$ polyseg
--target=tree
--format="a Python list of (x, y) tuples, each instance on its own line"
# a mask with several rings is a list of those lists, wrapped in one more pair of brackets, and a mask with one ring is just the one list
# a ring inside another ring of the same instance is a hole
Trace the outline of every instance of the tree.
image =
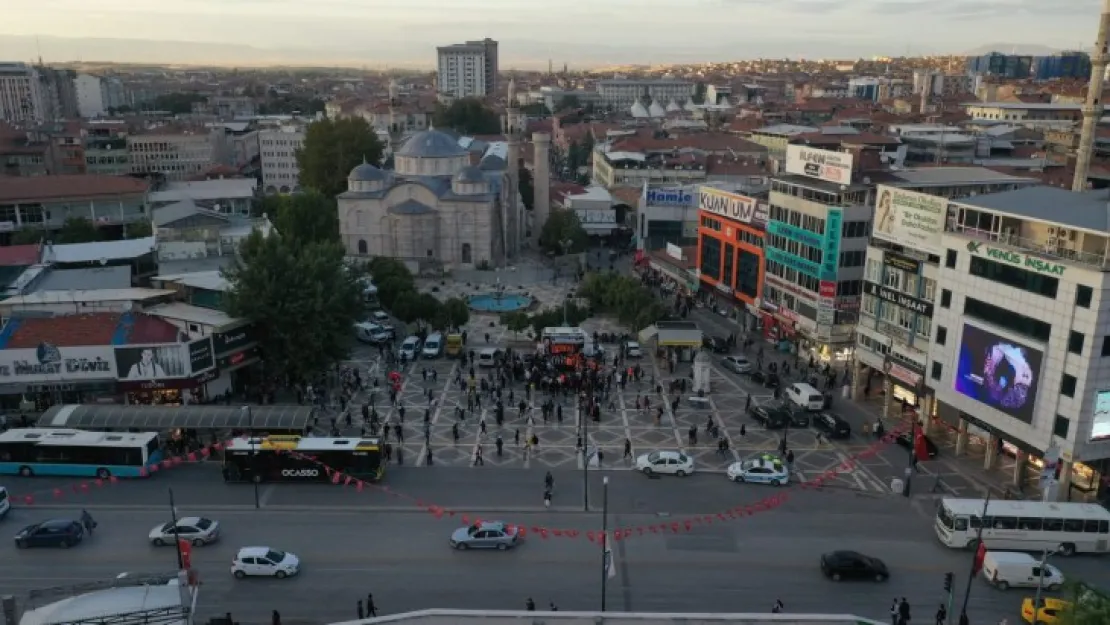
[(296, 153), (301, 185), (318, 191), (331, 199), (347, 189), (347, 177), (353, 168), (363, 162), (377, 165), (381, 163), (384, 146), (371, 126), (361, 116), (337, 119), (323, 119), (307, 126), (303, 147)]
[(443, 306), (446, 317), (447, 326), (453, 328), (460, 328), (468, 322), (470, 317), (470, 310), (466, 301), (460, 298), (453, 297), (446, 300)]
[(652, 324), (665, 316), (665, 309), (648, 289), (636, 279), (610, 272), (608, 273), (589, 273), (576, 290), (579, 296), (587, 299), (595, 310), (616, 316), (619, 321), (635, 330), (639, 330)]
[(496, 112), (487, 106), (479, 99), (470, 97), (457, 99), (448, 106), (437, 104), (433, 115), (434, 125), (439, 128), (448, 128), (461, 134), (470, 135), (483, 135), (500, 134), (502, 131), (500, 118)]
[(137, 239), (153, 236), (153, 228), (152, 223), (148, 220), (142, 220), (126, 224), (123, 231), (124, 239)]
[(415, 323), (420, 317), (420, 307), (421, 303), (419, 294), (413, 290), (408, 290), (400, 293), (394, 298), (392, 305), (389, 309), (392, 314), (398, 319), (407, 324)]
[(66, 219), (60, 231), (53, 235), (52, 240), (58, 244), (68, 244), (93, 242), (101, 240), (101, 233), (93, 222), (88, 219), (80, 217), (71, 217)]
[(29, 245), (38, 244), (49, 238), (45, 230), (34, 228), (27, 228), (14, 232), (11, 238), (11, 245)]
[(556, 107), (557, 111), (575, 110), (581, 108), (581, 104), (579, 98), (575, 95), (569, 94), (562, 97), (559, 101)]
[(297, 246), (282, 236), (264, 236), (256, 230), (241, 243), (239, 251), (223, 274), (230, 284), (228, 311), (231, 315), (251, 320), (258, 329), (259, 341), (270, 375), (286, 375), (294, 382), (308, 381), (348, 356), (352, 327), (363, 311), (361, 288), (354, 273), (346, 269), (342, 245), (332, 242), (312, 242)]
[(501, 321), (514, 335), (514, 339), (521, 332), (529, 328), (532, 324), (532, 319), (528, 314), (522, 311), (515, 311), (502, 315)]
[(371, 260), (368, 264), (369, 272), (378, 291), (378, 297), (383, 307), (395, 313), (396, 300), (404, 293), (415, 292), (415, 281), (413, 275), (403, 263), (395, 259), (382, 257), (378, 257)]
[(573, 253), (580, 253), (586, 249), (588, 242), (588, 237), (575, 212), (567, 209), (553, 209), (540, 233), (539, 244), (546, 253), (558, 255)]
[(695, 92), (692, 97), (693, 104), (704, 105), (707, 91), (707, 85), (703, 82), (697, 82), (695, 86)]
[(534, 185), (532, 172), (522, 165), (519, 169), (518, 182), (518, 186), (525, 209), (530, 211), (534, 209)]
[(160, 95), (155, 97), (152, 104), (153, 109), (159, 111), (165, 111), (175, 115), (191, 114), (193, 104), (200, 102), (207, 102), (207, 97), (198, 93), (192, 92), (176, 92)]
[(277, 214), (271, 218), (279, 234), (295, 244), (302, 245), (317, 242), (340, 242), (336, 201), (313, 189), (288, 196), (277, 197)]
[(1062, 597), (1072, 605), (1060, 613), (1056, 622), (1060, 625), (1090, 625), (1110, 623), (1110, 597), (1103, 593), (1082, 582), (1068, 580)]

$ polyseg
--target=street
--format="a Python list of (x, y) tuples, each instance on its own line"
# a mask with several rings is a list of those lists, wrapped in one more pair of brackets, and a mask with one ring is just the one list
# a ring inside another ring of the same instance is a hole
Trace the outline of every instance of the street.
[[(582, 472), (555, 470), (555, 501), (551, 511), (540, 506), (543, 469), (394, 468), (385, 483), (402, 498), (373, 488), (362, 491), (328, 485), (262, 485), (256, 511), (252, 485), (222, 483), (216, 463), (201, 463), (40, 505), (16, 508), (5, 523), (10, 533), (27, 523), (89, 510), (100, 524), (95, 536), (71, 550), (17, 550), (9, 539), (0, 543), (0, 587), (21, 596), (31, 589), (112, 578), (122, 572), (171, 571), (177, 559), (172, 547), (155, 548), (145, 540), (150, 528), (169, 519), (168, 487), (174, 490), (179, 515), (206, 515), (221, 522), (221, 541), (194, 551), (193, 562), (202, 579), (200, 610), (202, 618), (230, 612), (243, 623), (262, 623), (274, 608), (287, 620), (322, 623), (356, 618), (356, 602), (371, 591), (381, 614), (428, 608), (521, 609), (529, 596), (543, 609), (552, 601), (562, 610), (594, 610), (600, 607), (601, 557), (599, 545), (586, 539), (586, 532), (601, 529), (602, 473), (608, 473), (609, 528), (665, 524), (753, 503), (781, 489), (730, 483), (720, 474), (652, 480), (631, 472), (589, 472), (590, 511), (582, 511)], [(608, 609), (621, 611), (716, 612), (768, 611), (778, 597), (790, 612), (850, 613), (884, 620), (892, 597), (908, 596), (917, 619), (930, 619), (941, 599), (944, 572), (955, 572), (957, 596), (965, 584), (970, 554), (941, 547), (932, 531), (932, 508), (923, 500), (868, 494), (846, 489), (792, 490), (784, 506), (740, 519), (695, 525), (689, 531), (642, 533), (614, 543), (618, 575), (608, 583)], [(475, 517), (579, 532), (574, 538), (529, 534), (518, 549), (508, 552), (457, 552), (446, 543), (466, 511)], [(304, 565), (300, 576), (285, 580), (232, 579), (228, 568), (237, 547), (266, 545), (298, 554)], [(823, 578), (817, 564), (821, 552), (848, 548), (885, 559), (893, 575), (888, 583), (833, 582)], [(975, 579), (970, 614), (974, 624), (1017, 618), (1023, 591), (1000, 592)], [(1094, 557), (1053, 561), (1068, 575), (1091, 578), (1103, 574), (1104, 563)], [(13, 478), (5, 484), (16, 493), (52, 487), (65, 481)], [(427, 504), (460, 508), (457, 517), (438, 517), (410, 503), (417, 498)]]

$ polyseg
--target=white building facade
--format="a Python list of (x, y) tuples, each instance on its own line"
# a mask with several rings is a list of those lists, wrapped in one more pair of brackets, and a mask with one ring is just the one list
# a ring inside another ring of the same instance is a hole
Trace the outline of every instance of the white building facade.
[(286, 126), (279, 128), (259, 131), (260, 158), (263, 190), (266, 194), (297, 192), (300, 188), (299, 173), (296, 157), (296, 151), (302, 148), (305, 138), (304, 128), (297, 126)]
[(0, 63), (0, 121), (18, 122), (23, 121), (41, 122), (46, 121), (46, 108), (39, 75), (35, 68), (25, 63)]
[(153, 130), (142, 134), (132, 135), (128, 138), (132, 173), (163, 173), (169, 181), (184, 181), (205, 171), (219, 162), (222, 149), (224, 133), (218, 130), (173, 129), (167, 128)]
[(597, 89), (602, 104), (619, 109), (627, 109), (645, 97), (656, 102), (668, 103), (672, 100), (682, 105), (694, 96), (696, 89), (696, 84), (690, 81), (674, 79), (606, 79), (597, 82)]
[(100, 77), (87, 74), (78, 74), (74, 81), (77, 96), (79, 115), (84, 118), (92, 118), (104, 115), (106, 111), (104, 100), (103, 85)]
[(466, 43), (437, 47), (437, 92), (441, 95), (456, 98), (493, 96), (497, 90), (498, 56), (498, 42), (489, 39), (481, 41), (470, 41)]

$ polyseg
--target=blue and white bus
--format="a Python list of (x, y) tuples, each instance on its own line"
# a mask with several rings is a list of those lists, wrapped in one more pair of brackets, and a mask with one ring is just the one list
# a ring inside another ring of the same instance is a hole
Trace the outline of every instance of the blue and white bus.
[(67, 429), (21, 428), (0, 433), (0, 475), (97, 477), (103, 479), (111, 477), (140, 477), (142, 470), (163, 461), (163, 452), (156, 432), (129, 433), (119, 432), (96, 432)]

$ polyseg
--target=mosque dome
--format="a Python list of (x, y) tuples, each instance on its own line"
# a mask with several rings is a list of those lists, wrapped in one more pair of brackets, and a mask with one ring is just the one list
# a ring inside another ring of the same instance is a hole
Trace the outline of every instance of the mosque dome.
[(406, 157), (431, 158), (452, 157), (466, 154), (466, 150), (458, 144), (457, 140), (446, 133), (432, 129), (419, 132), (415, 134), (405, 142), (403, 146), (396, 155)]

